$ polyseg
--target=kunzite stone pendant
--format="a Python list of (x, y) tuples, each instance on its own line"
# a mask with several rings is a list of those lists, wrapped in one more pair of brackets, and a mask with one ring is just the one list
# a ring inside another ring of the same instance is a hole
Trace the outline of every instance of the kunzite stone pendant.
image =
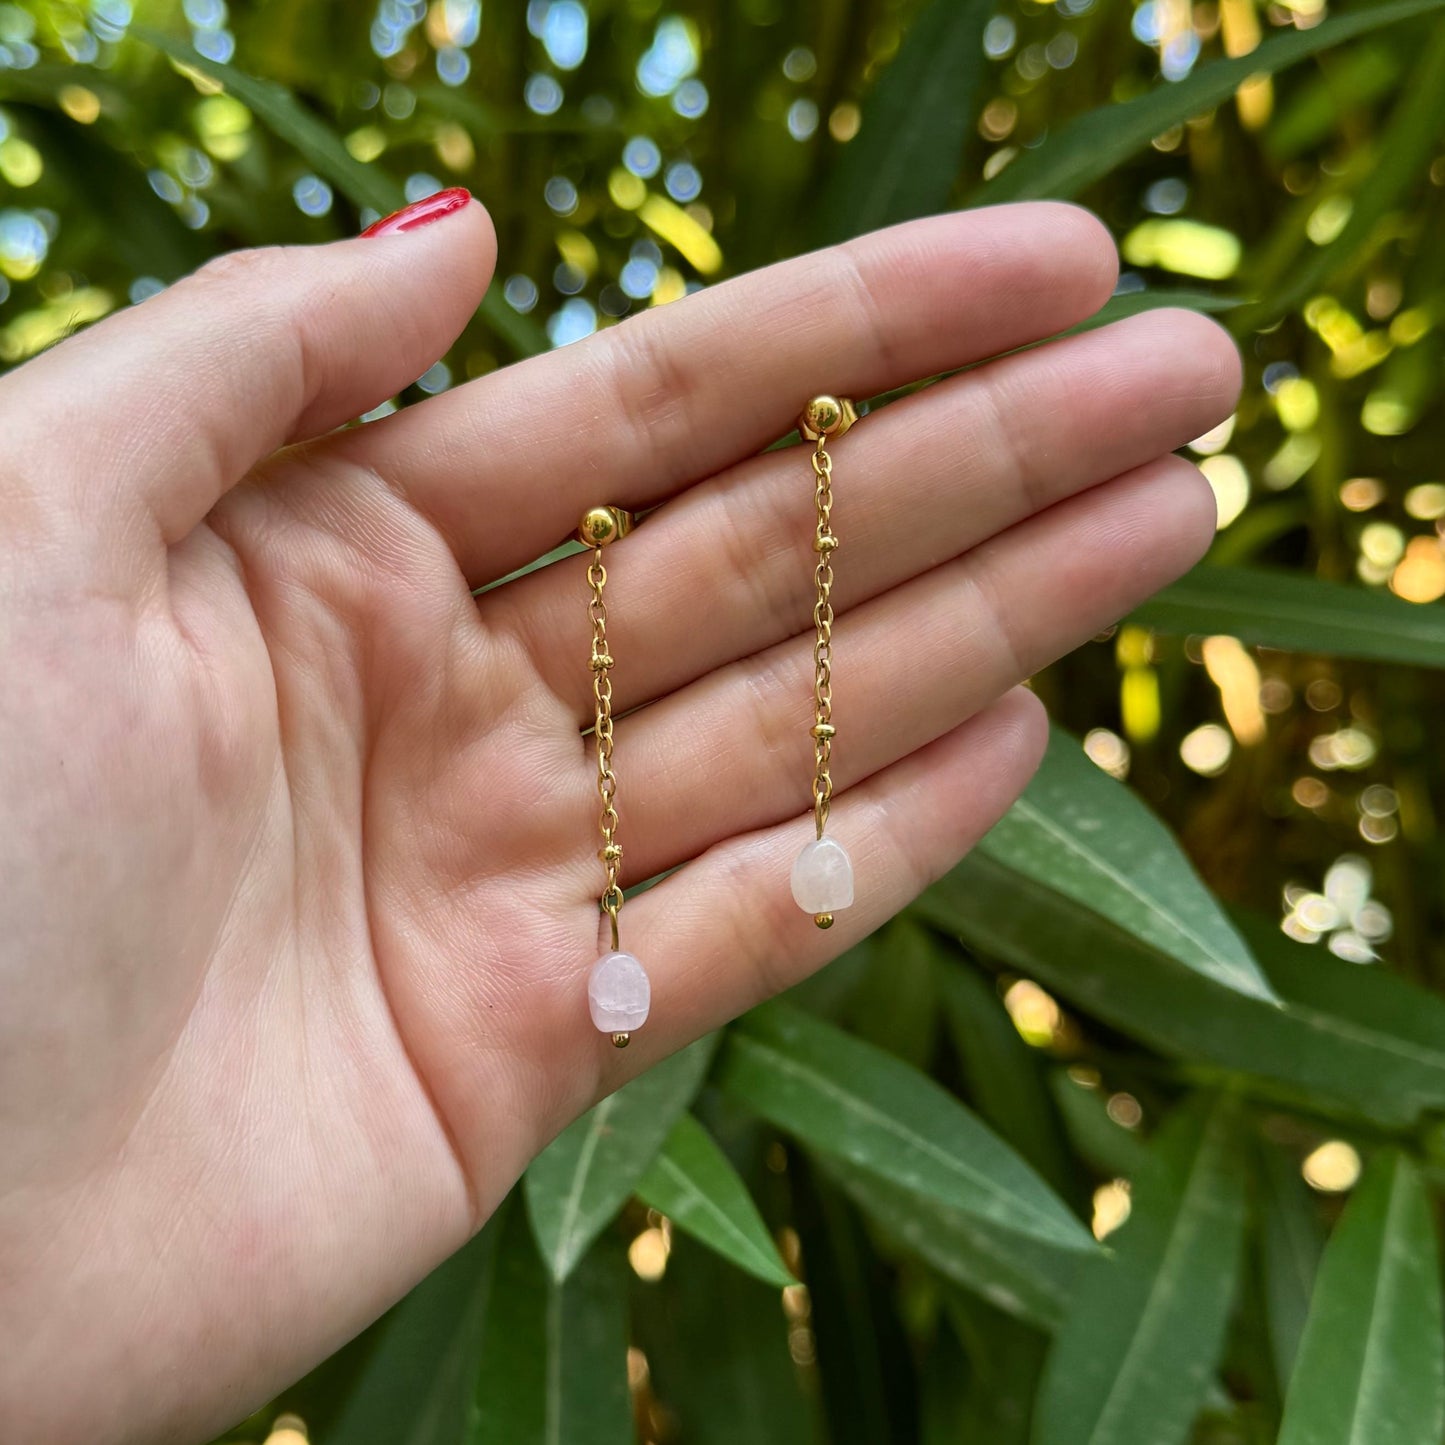
[(629, 1033), (641, 1027), (647, 1019), (650, 1005), (650, 983), (647, 973), (637, 958), (626, 952), (612, 951), (602, 955), (593, 965), (588, 975), (588, 999), (592, 1021), (599, 1031), (612, 1035)]
[(791, 885), (794, 899), (803, 911), (816, 916), (832, 914), (851, 905), (854, 900), (854, 882), (851, 861), (844, 847), (834, 839), (825, 836), (807, 844), (798, 855), (792, 868)]

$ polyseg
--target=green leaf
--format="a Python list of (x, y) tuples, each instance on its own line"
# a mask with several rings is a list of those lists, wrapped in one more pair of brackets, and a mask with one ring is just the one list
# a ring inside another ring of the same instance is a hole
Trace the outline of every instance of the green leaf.
[[(226, 92), (247, 106), (268, 129), (298, 152), (314, 170), (357, 206), (388, 214), (406, 203), (403, 187), (378, 167), (360, 162), (349, 153), (339, 136), (283, 86), (248, 74), (231, 65), (207, 59), (187, 43), (139, 23), (131, 26), (128, 34), (220, 84)], [(481, 313), (488, 324), (520, 357), (536, 354), (548, 348), (546, 337), (534, 323), (517, 313), (505, 300), (495, 282), (483, 298)]]
[(1044, 1080), (1040, 1055), (1022, 1040), (991, 979), (985, 979), (975, 968), (954, 963), (937, 969), (944, 1014), (967, 1083), (965, 1092), (983, 1118), (1032, 1165), (1053, 1188), (1067, 1199), (1076, 1187), (1075, 1171), (1066, 1151), (1057, 1113)]
[(678, 1424), (668, 1438), (691, 1445), (809, 1445), (818, 1439), (816, 1391), (810, 1378), (805, 1388), (789, 1352), (789, 1326), (779, 1291), (744, 1274), (681, 1234), (675, 1237), (662, 1281), (635, 1286), (633, 1313), (638, 1340), (647, 1358), (653, 1389)]
[(550, 1279), (538, 1257), (521, 1209), (515, 1209), (501, 1238), (495, 1282), (484, 1323), (470, 1445), (635, 1445), (627, 1370), (626, 1269), (620, 1250), (605, 1245), (591, 1251), (566, 1284)]
[(964, 1387), (963, 1424), (959, 1432), (936, 1445), (1026, 1445), (1030, 1435), (1033, 1409), (1049, 1346), (1048, 1337), (1020, 1320), (1004, 1315), (982, 1301), (953, 1293), (944, 1297), (945, 1311), (966, 1351), (969, 1373)]
[(1163, 308), (1179, 308), (1210, 314), (1226, 313), (1247, 304), (1239, 297), (1190, 289), (1163, 288), (1159, 289), (1144, 289), (1116, 294), (1088, 320), (1071, 329), (1071, 333), (1092, 329), (1152, 310)]
[(1098, 1086), (1086, 1087), (1075, 1080), (1065, 1068), (1055, 1068), (1049, 1075), (1050, 1090), (1072, 1148), (1087, 1165), (1101, 1173), (1115, 1177), (1131, 1178), (1142, 1169), (1147, 1156), (1145, 1144), (1139, 1134), (1116, 1122), (1108, 1113), (1108, 1091)]
[(499, 1240), (513, 1200), (505, 1200), (482, 1231), (435, 1270), (365, 1332), (278, 1397), (269, 1413), (296, 1412), (306, 1420), (314, 1437), (335, 1445), (463, 1445), (468, 1439), (484, 1316), (491, 1302)]
[(1097, 1018), (1177, 1058), (1212, 1063), (1262, 1083), (1264, 1092), (1395, 1128), (1411, 1125), (1426, 1108), (1445, 1108), (1445, 1002), (1379, 969), (1365, 969), (1287, 939), (1268, 923), (1249, 927), (1247, 936), (1284, 1006), (1277, 1007), (1243, 996), (1189, 971), (1169, 967), (1157, 951), (1051, 890), (998, 865), (976, 850), (919, 901), (919, 912), (957, 933), (983, 955), (1028, 975)]
[(1250, 952), (1167, 830), (1136, 796), (1092, 763), (1074, 738), (1055, 728), (1040, 769), (1018, 801), (979, 845), (985, 856), (1108, 919), (1186, 967), (1247, 996), (1274, 999)]
[(1313, 248), (1268, 290), (1265, 298), (1240, 318), (1240, 329), (1264, 329), (1357, 261), (1383, 217), (1415, 186), (1423, 181), (1445, 125), (1445, 27), (1436, 24), (1423, 52), (1405, 81), (1399, 102), (1375, 144), (1375, 153), (1352, 199), (1348, 220), (1337, 236), (1324, 248)]
[(406, 203), (402, 186), (377, 167), (355, 160), (339, 137), (282, 85), (250, 75), (234, 66), (206, 58), (185, 42), (145, 25), (132, 25), (129, 34), (159, 50), (173, 60), (213, 80), (250, 109), (272, 132), (294, 148), (312, 167), (358, 206), (371, 208), (385, 214)]
[(1402, 67), (1391, 45), (1378, 41), (1368, 41), (1352, 46), (1337, 56), (1315, 76), (1300, 81), (1289, 98), (1282, 101), (1263, 139), (1268, 157), (1277, 167), (1306, 153), (1351, 123), (1362, 110), (1390, 93), (1400, 82)]
[(989, 1439), (991, 1444), (994, 1437), (970, 1435), (968, 1431), (970, 1369), (967, 1357), (946, 1317), (940, 1315), (922, 1367), (919, 1406), (919, 1445), (955, 1445), (971, 1439)]
[(720, 1060), (718, 1080), (724, 1091), (814, 1150), (884, 1174), (909, 1191), (929, 1196), (967, 1215), (989, 1220), (1008, 1232), (1032, 1236), (1064, 1248), (1091, 1250), (1094, 1242), (1079, 1223), (1018, 1156), (936, 1083), (885, 1053), (776, 1000), (752, 1011), (730, 1031)]
[(422, 1282), (380, 1322), (377, 1340), (370, 1357), (325, 1438), (336, 1445), (464, 1445), (470, 1424), (484, 1315), (491, 1302), (499, 1235), (506, 1218), (494, 1218), (482, 1233)]
[(1033, 1445), (1183, 1445), (1222, 1353), (1242, 1253), (1245, 1195), (1237, 1100), (1227, 1096), (1193, 1100), (1169, 1119), (1152, 1148), (1157, 1168), (1136, 1182), (1130, 1219), (1113, 1240), (1115, 1254), (1087, 1265), (1047, 1363), (1036, 1411)]
[(1183, 80), (1160, 84), (1144, 95), (1130, 101), (1108, 104), (1068, 122), (1036, 149), (1023, 151), (995, 178), (981, 187), (975, 198), (978, 204), (1044, 197), (1071, 198), (1105, 176), (1132, 155), (1146, 148), (1154, 137), (1229, 99), (1244, 81), (1255, 75), (1271, 74), (1354, 37), (1440, 9), (1445, 0), (1395, 0), (1335, 16), (1311, 28), (1271, 38), (1247, 55), (1203, 65)]
[(911, 1445), (911, 1417), (915, 1385), (912, 1350), (900, 1317), (899, 1294), (887, 1271), (882, 1269), (856, 1210), (833, 1182), (795, 1154), (790, 1159), (789, 1180), (793, 1219), (806, 1272), (811, 1321), (817, 1361), (815, 1375), (830, 1445)]
[(498, 1243), (493, 1286), (483, 1325), (469, 1445), (527, 1445), (545, 1440), (548, 1421), (547, 1317), (551, 1293), (557, 1286), (548, 1277), (537, 1254), (520, 1201), (514, 1189)]
[[(73, 211), (65, 217), (68, 230), (92, 229), (102, 237), (103, 252), (135, 273), (153, 275), (169, 283), (201, 265), (209, 252), (203, 238), (185, 226), (175, 209), (160, 199), (125, 150), (129, 143), (124, 132), (112, 133), (107, 125), (78, 126), (61, 115), (36, 111), (28, 119), (25, 131), (45, 156), (46, 175), (66, 186)], [(0, 69), (0, 99), (10, 84), (31, 72)], [(124, 215), (125, 225), (109, 226), (106, 218)], [(84, 71), (87, 86), (92, 85), (93, 77)], [(81, 67), (65, 67), (73, 73)]]
[(819, 1168), (843, 1189), (885, 1240), (1009, 1316), (1045, 1328), (1053, 1328), (1062, 1317), (1079, 1268), (1081, 1255), (1013, 1234), (902, 1187), (887, 1176), (819, 1154)]
[(957, 946), (902, 915), (870, 938), (865, 965), (849, 999), (844, 1022), (853, 1033), (926, 1073), (932, 1060), (938, 1029), (937, 976), (942, 954)]
[(995, 9), (993, 0), (933, 0), (910, 25), (896, 54), (864, 101), (859, 134), (834, 152), (834, 161), (819, 204), (818, 243), (834, 243), (880, 227), (943, 210), (951, 199), (966, 141), (971, 135), (985, 59), (981, 33)]
[(667, 1216), (676, 1225), (760, 1280), (784, 1288), (797, 1282), (783, 1261), (746, 1186), (708, 1130), (689, 1113), (680, 1115), (663, 1147), (637, 1185), (636, 1192), (644, 1204)]
[(538, 1246), (555, 1280), (565, 1280), (593, 1241), (631, 1195), (700, 1086), (717, 1043), (717, 1035), (709, 1035), (657, 1065), (605, 1099), (563, 1131), (531, 1165), (524, 1176), (525, 1197)]
[(1415, 1167), (1400, 1153), (1386, 1150), (1372, 1161), (1325, 1249), (1284, 1413), (1278, 1445), (1437, 1445), (1445, 1428), (1445, 1336), (1442, 1325), (1438, 1251), (1427, 1198)]
[(1315, 1200), (1304, 1183), (1297, 1160), (1278, 1147), (1260, 1146), (1259, 1192), (1263, 1283), (1269, 1340), (1280, 1396), (1284, 1396), (1292, 1374), (1307, 1316), (1324, 1240)]
[(1290, 651), (1438, 667), (1445, 666), (1445, 606), (1413, 604), (1391, 594), (1288, 573), (1204, 565), (1198, 566), (1135, 612), (1132, 620), (1167, 633), (1227, 634), (1248, 643)]

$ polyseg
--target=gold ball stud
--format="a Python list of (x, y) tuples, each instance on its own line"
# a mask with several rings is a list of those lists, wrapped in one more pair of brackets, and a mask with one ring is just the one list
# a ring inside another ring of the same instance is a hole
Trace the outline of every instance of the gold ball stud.
[(814, 916), (815, 925), (820, 929), (826, 930), (832, 926), (834, 922), (834, 915), (831, 913), (820, 913)]
[(630, 1042), (631, 1033), (619, 1031), (615, 1033), (611, 1036), (611, 1041), (614, 1047), (618, 1049), (626, 1048)]
[(806, 422), (811, 429), (825, 435), (830, 435), (837, 429), (842, 420), (843, 414), (842, 407), (838, 399), (830, 395), (824, 394), (812, 398), (806, 406), (804, 415)]
[(814, 397), (807, 403), (799, 420), (799, 429), (806, 440), (815, 441), (823, 437), (837, 437), (846, 432), (857, 420), (856, 408), (851, 400), (827, 394), (821, 394)]
[(576, 535), (584, 545), (595, 548), (605, 547), (630, 532), (634, 520), (632, 514), (616, 506), (597, 506), (585, 512), (579, 524)]

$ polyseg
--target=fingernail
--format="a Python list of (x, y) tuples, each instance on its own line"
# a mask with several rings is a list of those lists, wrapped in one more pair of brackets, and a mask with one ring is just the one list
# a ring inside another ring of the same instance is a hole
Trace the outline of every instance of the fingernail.
[(404, 233), (420, 228), (464, 208), (471, 199), (470, 191), (461, 187), (453, 187), (430, 195), (376, 221), (361, 233), (363, 237)]

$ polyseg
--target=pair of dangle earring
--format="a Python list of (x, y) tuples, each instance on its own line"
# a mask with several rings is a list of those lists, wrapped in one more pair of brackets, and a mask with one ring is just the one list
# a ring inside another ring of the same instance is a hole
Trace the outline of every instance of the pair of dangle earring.
[[(831, 527), (832, 463), (825, 442), (843, 435), (858, 419), (852, 401), (821, 394), (808, 403), (798, 423), (803, 438), (815, 444), (811, 455), (816, 519), (813, 548), (817, 556), (814, 572), (814, 720), (810, 732), (814, 747), (813, 807), (816, 837), (803, 848), (792, 866), (791, 887), (794, 900), (824, 930), (832, 925), (835, 913), (853, 904), (854, 890), (852, 863), (843, 845), (825, 833), (834, 788), (830, 774), (831, 749), (836, 730), (832, 721), (832, 556), (839, 542)], [(620, 883), (622, 850), (617, 838), (616, 777), (612, 767), (614, 741), (610, 671), (614, 664), (608, 650), (604, 593), (607, 576), (601, 552), (633, 529), (634, 515), (613, 505), (591, 508), (581, 520), (576, 536), (592, 552), (587, 574), (592, 635), (590, 659), (595, 707), (594, 735), (602, 844), (597, 853), (606, 873), (599, 904), (609, 921), (611, 948), (595, 961), (588, 974), (588, 1002), (592, 1022), (618, 1048), (627, 1047), (632, 1033), (646, 1022), (650, 1006), (650, 980), (640, 960), (620, 948), (619, 915), (625, 899)]]

